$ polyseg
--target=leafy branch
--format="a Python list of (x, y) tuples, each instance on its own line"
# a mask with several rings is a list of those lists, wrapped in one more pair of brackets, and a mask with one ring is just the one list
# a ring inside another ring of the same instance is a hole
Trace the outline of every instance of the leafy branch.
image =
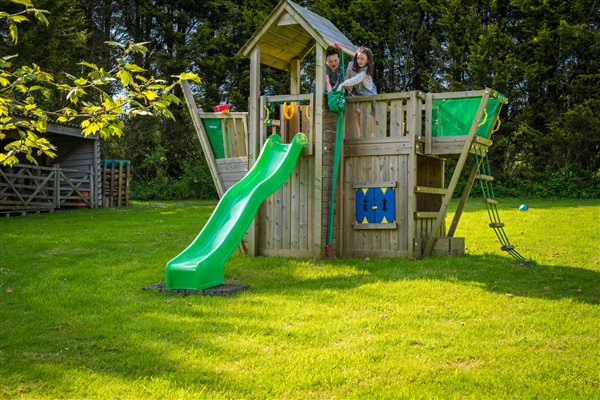
[[(53, 74), (43, 71), (38, 65), (14, 67), (13, 61), (17, 56), (11, 55), (0, 58), (0, 140), (7, 138), (13, 139), (0, 152), (0, 164), (10, 166), (19, 162), (19, 155), (23, 155), (31, 162), (37, 164), (34, 154), (55, 157), (55, 147), (44, 136), (49, 122), (79, 124), (84, 136), (96, 134), (105, 139), (112, 136), (121, 136), (124, 125), (123, 116), (155, 115), (175, 119), (169, 107), (182, 101), (172, 93), (175, 87), (185, 81), (202, 82), (196, 74), (188, 73), (172, 76), (172, 82), (146, 75), (148, 71), (128, 61), (133, 54), (147, 54), (146, 43), (127, 43), (105, 42), (121, 51), (114, 66), (107, 71), (94, 63), (82, 62), (78, 64), (88, 72), (80, 77), (65, 74), (66, 82), (57, 82)], [(9, 0), (13, 3), (22, 5), (24, 10), (11, 14), (0, 10), (0, 22), (6, 19), (11, 39), (16, 45), (18, 39), (17, 24), (28, 21), (28, 15), (47, 25), (46, 10), (36, 9), (30, 0)], [(50, 96), (50, 92), (60, 92), (69, 105), (57, 110), (47, 110), (39, 105), (39, 101)]]

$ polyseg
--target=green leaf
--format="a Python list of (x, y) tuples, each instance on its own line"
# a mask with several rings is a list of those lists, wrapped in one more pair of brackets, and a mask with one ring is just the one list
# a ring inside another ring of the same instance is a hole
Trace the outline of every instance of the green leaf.
[(155, 92), (147, 90), (148, 91), (143, 91), (142, 93), (148, 100), (152, 101), (158, 98), (158, 96)]
[(99, 123), (94, 122), (90, 124), (89, 125), (89, 126), (82, 130), (82, 134), (85, 136), (88, 136), (94, 134), (99, 131), (101, 127)]
[(143, 72), (147, 70), (135, 64), (127, 64), (123, 67), (126, 69), (131, 72), (135, 73), (136, 72)]
[(128, 71), (124, 70), (122, 70), (117, 73), (117, 76), (120, 80), (123, 86), (126, 87), (130, 85), (133, 81), (133, 79), (131, 75)]
[(122, 44), (118, 42), (112, 41), (105, 41), (104, 43), (109, 46), (111, 46), (124, 48), (126, 47)]
[(36, 12), (34, 14), (37, 20), (43, 23), (47, 26), (49, 25), (49, 21), (48, 20), (44, 14), (44, 12), (48, 12), (45, 10), (36, 10)]
[(164, 116), (174, 121), (175, 121), (175, 118), (171, 111), (167, 109), (164, 109), (162, 112), (163, 116)]
[(130, 49), (135, 52), (138, 53), (140, 53), (144, 55), (146, 54), (148, 50), (144, 45), (145, 43), (149, 43), (148, 42), (145, 42), (141, 43), (135, 43), (130, 46)]
[(80, 65), (85, 66), (97, 71), (99, 70), (98, 66), (95, 64), (84, 61), (80, 62), (77, 64)]
[(9, 29), (11, 37), (15, 45), (16, 44), (18, 43), (18, 31), (17, 26), (13, 23), (11, 22), (9, 25)]
[(201, 83), (201, 79), (198, 75), (194, 73), (189, 73), (185, 72), (177, 76), (174, 77), (176, 77), (181, 81), (192, 81), (197, 83)]
[(29, 21), (29, 20), (26, 16), (20, 15), (17, 15), (9, 17), (10, 20), (16, 23), (20, 23), (22, 22)]
[(74, 81), (74, 83), (75, 85), (82, 86), (88, 83), (88, 81), (84, 78), (79, 78)]
[(11, 0), (11, 2), (16, 4), (20, 4), (26, 7), (33, 7), (33, 2), (32, 4), (31, 0)]

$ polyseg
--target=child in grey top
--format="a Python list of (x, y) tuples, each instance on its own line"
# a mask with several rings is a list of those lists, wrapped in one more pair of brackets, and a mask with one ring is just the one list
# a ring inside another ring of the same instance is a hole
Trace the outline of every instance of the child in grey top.
[[(349, 95), (358, 96), (374, 95), (378, 93), (372, 77), (374, 71), (373, 58), (371, 50), (364, 46), (359, 48), (353, 60), (348, 66), (346, 73), (346, 80), (339, 85), (339, 88), (346, 87)], [(359, 102), (355, 104), (357, 132), (361, 132), (360, 119), (361, 110)], [(371, 136), (374, 137), (374, 129), (372, 126), (371, 131)], [(372, 113), (374, 113), (373, 104), (372, 106)]]
[(339, 88), (346, 87), (349, 92), (353, 95), (373, 95), (378, 93), (372, 77), (374, 70), (372, 53), (370, 49), (366, 47), (362, 47), (358, 49), (353, 61), (350, 62), (346, 71), (346, 80), (340, 84)]

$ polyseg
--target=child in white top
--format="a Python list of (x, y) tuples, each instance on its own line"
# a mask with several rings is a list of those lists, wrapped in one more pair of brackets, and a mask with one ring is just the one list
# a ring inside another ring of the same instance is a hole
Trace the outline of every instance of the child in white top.
[(359, 48), (352, 62), (350, 62), (346, 71), (346, 80), (340, 84), (339, 88), (344, 87), (354, 95), (371, 95), (378, 94), (374, 83), (372, 77), (374, 70), (372, 53), (370, 49), (364, 46)]
[[(368, 48), (363, 46), (358, 49), (354, 58), (349, 64), (346, 73), (346, 80), (341, 83), (338, 88), (346, 87), (350, 95), (361, 96), (377, 94), (377, 90), (372, 78), (374, 70), (372, 51)], [(356, 110), (357, 120), (357, 132), (360, 132), (360, 107), (357, 102)], [(372, 131), (370, 135), (374, 135)]]

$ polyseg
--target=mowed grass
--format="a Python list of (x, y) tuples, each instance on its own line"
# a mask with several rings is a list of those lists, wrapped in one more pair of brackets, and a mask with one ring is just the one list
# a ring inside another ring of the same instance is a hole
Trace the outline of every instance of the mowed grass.
[(466, 237), (467, 255), (452, 258), (314, 261), (234, 255), (226, 265), (226, 281), (249, 284), (251, 289), (230, 297), (182, 296), (142, 290), (144, 286), (164, 281), (164, 264), (191, 242), (211, 213), (214, 202), (140, 203), (126, 209), (79, 210), (0, 219), (0, 398), (39, 399), (189, 399), (324, 399), (328, 398), (553, 399), (600, 399), (600, 200), (531, 200), (529, 212), (518, 212), (519, 200), (501, 199), (500, 212), (511, 241), (524, 256), (534, 258), (538, 265), (521, 266), (501, 252), (482, 204), (470, 199), (456, 235)]

